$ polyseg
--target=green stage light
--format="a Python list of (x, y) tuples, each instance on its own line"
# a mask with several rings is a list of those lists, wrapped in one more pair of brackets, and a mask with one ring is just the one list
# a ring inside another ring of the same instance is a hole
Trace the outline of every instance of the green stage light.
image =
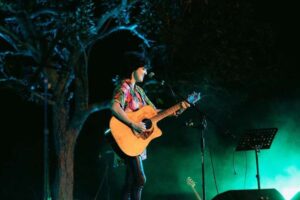
[(279, 189), (279, 190), (286, 200), (300, 200), (300, 197), (296, 198), (295, 197), (297, 193), (300, 189), (300, 187), (287, 187), (285, 188)]
[(300, 191), (296, 194), (295, 194), (291, 200), (300, 200)]

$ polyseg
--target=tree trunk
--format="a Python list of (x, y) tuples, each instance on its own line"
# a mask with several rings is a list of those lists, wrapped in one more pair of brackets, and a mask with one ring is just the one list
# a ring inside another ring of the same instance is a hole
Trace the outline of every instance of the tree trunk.
[(60, 149), (57, 160), (58, 161), (58, 165), (56, 170), (56, 174), (55, 178), (56, 180), (54, 183), (55, 190), (54, 199), (61, 200), (73, 200), (73, 194), (74, 172), (74, 154), (75, 138), (75, 134), (73, 133), (68, 132), (65, 134), (69, 134), (65, 144), (61, 143), (59, 144), (63, 144)]
[(68, 113), (66, 108), (62, 106), (61, 108), (53, 108), (53, 118), (54, 126), (53, 130), (56, 156), (57, 163), (55, 169), (55, 178), (53, 184), (53, 189), (52, 194), (54, 200), (73, 200), (73, 193), (74, 173), (73, 168), (74, 170), (74, 151), (77, 135), (76, 130), (67, 130), (68, 119), (67, 114)]

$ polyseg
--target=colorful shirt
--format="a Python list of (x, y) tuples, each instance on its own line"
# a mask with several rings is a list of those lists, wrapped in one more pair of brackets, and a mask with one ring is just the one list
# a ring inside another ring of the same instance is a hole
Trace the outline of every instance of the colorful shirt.
[[(112, 102), (118, 102), (122, 108), (125, 112), (130, 112), (135, 111), (141, 108), (146, 105), (149, 105), (156, 109), (154, 105), (147, 96), (142, 88), (135, 84), (134, 88), (129, 84), (131, 84), (129, 79), (124, 79), (120, 84), (114, 91), (113, 98)], [(143, 160), (146, 159), (146, 150), (140, 155)]]
[(127, 79), (122, 81), (120, 85), (115, 89), (113, 97), (113, 101), (117, 102), (120, 104), (124, 111), (135, 111), (146, 105), (149, 105), (156, 109), (154, 105), (149, 99), (146, 95), (143, 89), (137, 85), (135, 85), (133, 89), (130, 85), (130, 81), (131, 80)]

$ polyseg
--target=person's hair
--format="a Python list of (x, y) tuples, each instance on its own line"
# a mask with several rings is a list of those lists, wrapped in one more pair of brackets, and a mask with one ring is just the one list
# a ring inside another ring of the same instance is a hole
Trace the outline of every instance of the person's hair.
[(131, 52), (126, 52), (123, 56), (121, 64), (122, 73), (121, 74), (122, 78), (130, 78), (132, 72), (139, 68), (139, 67), (144, 66), (144, 67), (149, 69), (149, 62), (143, 54), (135, 51)]

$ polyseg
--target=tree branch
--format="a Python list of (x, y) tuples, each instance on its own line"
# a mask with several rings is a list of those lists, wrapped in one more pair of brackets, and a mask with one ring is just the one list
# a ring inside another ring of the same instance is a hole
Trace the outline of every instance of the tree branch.
[(127, 3), (127, 0), (122, 0), (122, 3), (117, 7), (113, 9), (108, 12), (107, 12), (98, 20), (96, 29), (97, 33), (102, 27), (108, 19), (116, 17), (125, 7), (129, 8), (133, 6), (133, 5), (139, 1), (135, 0), (134, 0), (129, 3)]
[(27, 42), (23, 42), (17, 35), (6, 28), (2, 26), (0, 26), (0, 37), (1, 37), (6, 41), (16, 50), (20, 50), (20, 46), (22, 49), (26, 49), (26, 46), (28, 50), (30, 50), (32, 57), (37, 63), (38, 61), (38, 54), (34, 47), (30, 44)]
[(135, 35), (143, 41), (147, 46), (147, 47), (151, 47), (151, 46), (154, 41), (150, 40), (149, 40), (146, 38), (140, 33), (136, 30), (136, 29), (138, 25), (136, 24), (128, 26), (119, 26), (115, 28), (114, 28), (109, 31), (105, 33), (92, 38), (89, 42), (88, 41), (85, 47), (87, 47), (86, 48), (93, 45), (96, 41), (103, 39), (113, 33), (119, 31), (127, 30), (131, 32), (134, 36)]
[(23, 86), (27, 86), (26, 81), (18, 79), (14, 77), (7, 77), (5, 78), (1, 78), (0, 80), (0, 84), (2, 84), (6, 82), (14, 82), (19, 84)]
[(13, 8), (12, 4), (6, 3), (4, 3), (0, 1), (0, 9), (3, 13), (4, 12), (16, 13), (15, 9)]
[(18, 50), (18, 45), (15, 43), (18, 42), (19, 44), (19, 45), (24, 43), (18, 38), (18, 36), (6, 28), (2, 26), (0, 26), (0, 37), (4, 39), (7, 42), (16, 50)]
[(32, 19), (36, 18), (38, 16), (43, 14), (48, 15), (57, 16), (59, 15), (55, 10), (47, 8), (48, 9), (44, 9), (38, 10), (38, 11), (31, 14), (30, 17)]
[(82, 96), (83, 99), (80, 100), (85, 104), (88, 105), (88, 95), (89, 97), (88, 88), (88, 56), (85, 48), (83, 43), (80, 41), (79, 37), (77, 37), (78, 41), (83, 53), (83, 57), (84, 63), (80, 65), (79, 66), (79, 74), (76, 76), (79, 76), (82, 83), (81, 84), (82, 87), (80, 92)]
[(75, 129), (77, 130), (77, 134), (79, 134), (84, 124), (84, 123), (90, 115), (96, 112), (104, 110), (110, 109), (111, 106), (110, 101), (103, 101), (105, 102), (97, 103), (91, 105), (85, 110), (80, 113), (74, 114), (74, 118), (71, 119), (70, 125), (68, 129)]
[[(37, 97), (39, 99), (43, 101), (45, 101), (45, 96), (42, 95), (36, 92), (31, 92), (31, 96)], [(47, 97), (47, 100), (48, 104), (53, 105), (55, 104), (55, 101), (49, 100)]]
[(32, 52), (28, 51), (20, 51), (22, 50), (15, 52), (10, 51), (0, 52), (0, 62), (3, 62), (3, 58), (5, 58), (7, 56), (20, 56), (29, 57), (33, 57)]

